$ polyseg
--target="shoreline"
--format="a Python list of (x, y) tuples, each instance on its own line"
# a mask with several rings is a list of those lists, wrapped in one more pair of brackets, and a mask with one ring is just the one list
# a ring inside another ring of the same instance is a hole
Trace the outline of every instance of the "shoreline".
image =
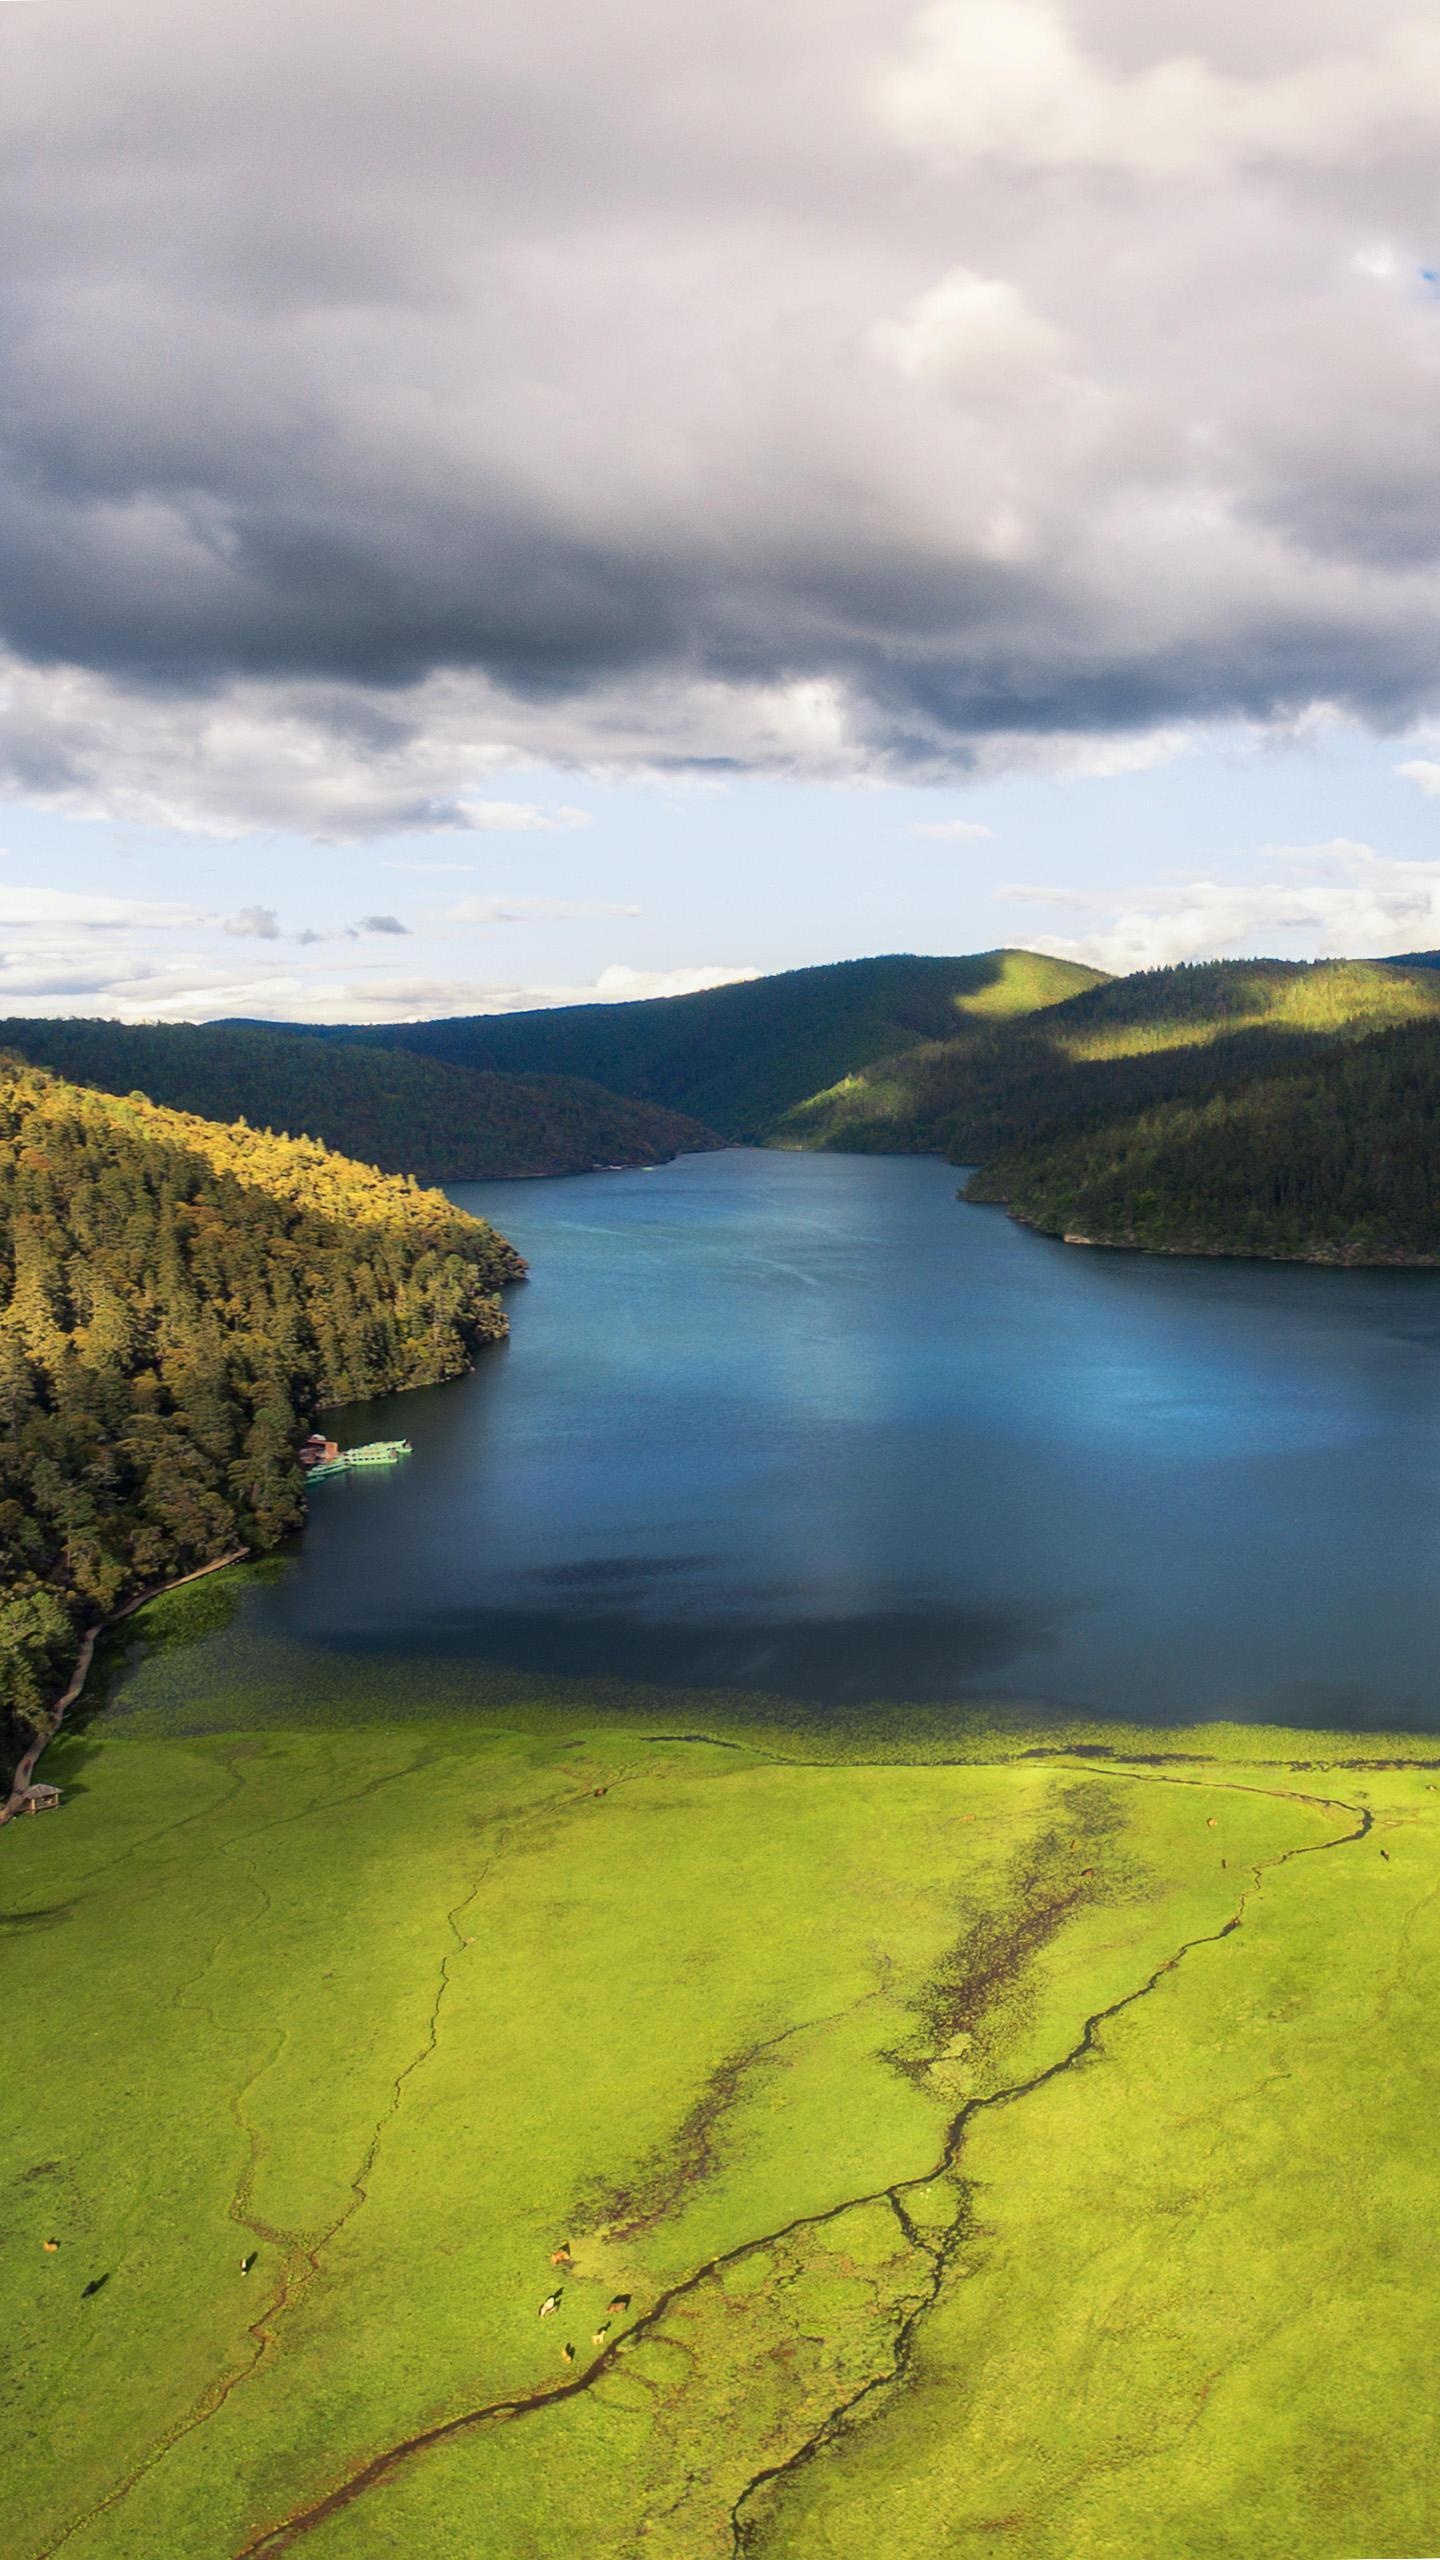
[[(157, 1598), (243, 1560), (255, 1551), (244, 1543), (224, 1555), (142, 1591), (84, 1631), (68, 1685), (50, 1713), (45, 1729), (21, 1753), (0, 1811), (0, 1828), (18, 1815), (40, 1757), (62, 1727), (65, 1716), (81, 1694), (93, 1660), (95, 1646), (102, 1635)], [(484, 1336), (473, 1347), (461, 1375), (473, 1374), (481, 1352), (509, 1338), (509, 1321), (500, 1292), (529, 1277), (528, 1266), (506, 1239), (501, 1238), (518, 1267), (495, 1287), (491, 1297), (499, 1319), (498, 1331)], [(308, 1504), (296, 1531), (300, 1535), (308, 1524)], [(322, 1410), (345, 1410), (345, 1402), (366, 1401), (356, 1397)], [(415, 1391), (408, 1386), (385, 1391), (390, 1395)], [(448, 1384), (452, 1380), (438, 1380), (419, 1383)]]
[(66, 1715), (82, 1694), (100, 1637), (158, 1597), (246, 1559), (252, 1552), (249, 1546), (242, 1546), (218, 1558), (138, 1594), (84, 1632), (69, 1683), (53, 1710), (47, 1727), (24, 1752), (17, 1763), (7, 1798), (0, 1808), (0, 1827), (20, 1815), (36, 1768), (44, 1752), (62, 1728)]
[(1047, 1224), (1003, 1198), (971, 1198), (963, 1187), (955, 1195), (963, 1205), (1000, 1208), (1012, 1223), (1045, 1240), (1078, 1249), (1134, 1253), (1148, 1259), (1192, 1259), (1248, 1261), (1281, 1266), (1353, 1271), (1403, 1270), (1440, 1271), (1440, 1253), (1425, 1254), (1316, 1243), (1305, 1251), (1284, 1251), (1258, 1243), (1232, 1244), (1198, 1239), (1154, 1241), (1135, 1235), (1092, 1235), (1076, 1229)]

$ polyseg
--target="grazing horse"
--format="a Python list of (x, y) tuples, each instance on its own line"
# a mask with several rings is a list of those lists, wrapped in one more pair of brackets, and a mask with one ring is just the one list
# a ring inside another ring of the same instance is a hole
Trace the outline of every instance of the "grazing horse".
[(539, 2307), (537, 2316), (543, 2319), (553, 2314), (558, 2307), (561, 2299), (562, 2288), (554, 2291), (545, 2298)]
[(259, 2251), (254, 2251), (242, 2257), (240, 2264), (241, 2272), (247, 2274), (252, 2270), (257, 2261)]
[(611, 2299), (607, 2306), (608, 2315), (614, 2315), (628, 2310), (631, 2302), (631, 2296), (627, 2293), (617, 2295)]
[(550, 2253), (550, 2262), (553, 2267), (568, 2267), (572, 2262), (572, 2256), (570, 2244), (566, 2242)]
[(568, 2365), (574, 2365), (576, 2350), (573, 2344), (567, 2343), (562, 2349), (562, 2355), (564, 2362)]
[(604, 2341), (611, 2324), (607, 2319), (592, 2334), (592, 2344), (599, 2346)]

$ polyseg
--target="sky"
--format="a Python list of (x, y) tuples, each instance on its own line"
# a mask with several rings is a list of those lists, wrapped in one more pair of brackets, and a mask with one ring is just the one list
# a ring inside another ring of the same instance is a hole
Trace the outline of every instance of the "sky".
[(263, 0), (215, 12), (168, 0), (9, 0), (0, 30), (0, 1012), (371, 1021), (665, 992), (864, 952), (1034, 946), (1124, 970), (1217, 953), (1379, 954), (1440, 946), (1440, 19), (1406, 0), (973, 0), (526, 0)]

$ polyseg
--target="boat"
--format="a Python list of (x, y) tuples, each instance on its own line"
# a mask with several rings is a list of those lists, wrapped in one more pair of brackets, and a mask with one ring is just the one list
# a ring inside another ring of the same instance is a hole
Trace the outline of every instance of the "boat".
[(351, 1449), (338, 1451), (334, 1457), (309, 1467), (306, 1481), (312, 1483), (323, 1478), (344, 1474), (355, 1469), (388, 1466), (412, 1454), (411, 1444), (405, 1438), (360, 1445)]

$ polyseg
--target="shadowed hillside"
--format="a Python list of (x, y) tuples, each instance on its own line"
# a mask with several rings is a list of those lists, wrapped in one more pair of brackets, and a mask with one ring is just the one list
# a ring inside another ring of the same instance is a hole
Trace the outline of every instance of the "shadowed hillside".
[(403, 1049), (447, 1063), (514, 1074), (548, 1073), (589, 1078), (621, 1093), (691, 1114), (733, 1140), (764, 1141), (787, 1111), (828, 1085), (902, 1049), (952, 1033), (959, 1024), (1004, 1022), (1101, 983), (1099, 972), (1027, 952), (1004, 951), (960, 958), (897, 956), (832, 964), (670, 998), (438, 1021), (312, 1035)]
[(972, 1180), (967, 1197), (1005, 1201), (1015, 1214), (1054, 1234), (1171, 1252), (1231, 1253), (1365, 1263), (1440, 1262), (1440, 1022), (1426, 1022), (1335, 1044), (1240, 1078), (1203, 1100), (1173, 1100), (1043, 1143), (1003, 1150)]
[(60, 1688), (84, 1626), (133, 1595), (238, 1546), (271, 1547), (302, 1518), (298, 1440), (318, 1408), (452, 1377), (507, 1326), (495, 1291), (525, 1267), (504, 1239), (442, 1198), (321, 1148), (82, 1090), (10, 1059), (0, 1062), (0, 1800), (16, 1755)]
[(786, 1114), (775, 1132), (780, 1143), (859, 1150), (936, 1152), (958, 1161), (988, 1161), (999, 1148), (1051, 1140), (1071, 1129), (1175, 1098), (1207, 1095), (1289, 1058), (1310, 1056), (1317, 1041), (1354, 1039), (1387, 1027), (1440, 1018), (1440, 975), (1381, 963), (1252, 961), (1190, 964), (1102, 982), (1045, 1011), (890, 1057)]
[(76, 1018), (0, 1020), (0, 1046), (77, 1081), (122, 1094), (137, 1090), (165, 1106), (226, 1120), (239, 1115), (257, 1127), (313, 1136), (353, 1158), (428, 1182), (571, 1174), (603, 1165), (647, 1164), (717, 1144), (712, 1132), (680, 1115), (565, 1077), (519, 1077), (473, 1072), (396, 1049), (323, 1041), (260, 1024), (133, 1025)]

